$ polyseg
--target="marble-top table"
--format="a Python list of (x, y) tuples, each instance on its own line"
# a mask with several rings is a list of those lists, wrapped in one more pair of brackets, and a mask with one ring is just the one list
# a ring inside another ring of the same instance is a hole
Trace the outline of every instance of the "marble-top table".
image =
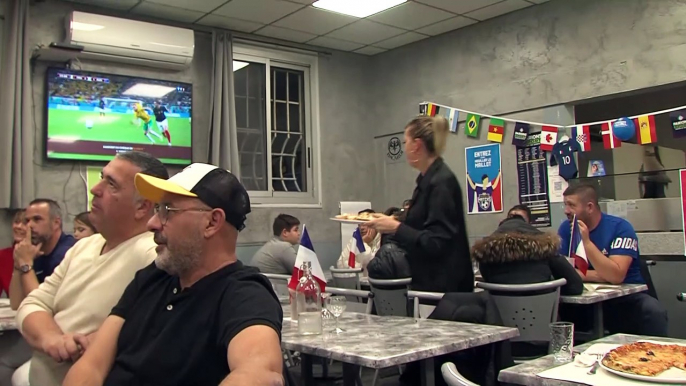
[[(520, 385), (535, 386), (579, 386), (582, 384), (538, 377), (537, 374), (560, 365), (554, 364), (552, 355), (548, 355), (543, 357), (518, 365), (500, 371), (498, 379), (500, 382)], [(639, 340), (649, 340), (680, 343), (685, 343), (683, 340), (623, 334), (616, 334), (575, 347), (574, 351), (579, 353), (584, 351), (594, 344), (599, 343), (610, 343), (619, 344), (632, 343)]]
[(339, 320), (339, 325), (345, 332), (338, 334), (331, 333), (333, 324), (328, 322), (323, 335), (303, 336), (298, 334), (297, 324), (287, 316), (289, 307), (284, 307), (284, 321), (282, 331), (282, 345), (285, 349), (297, 351), (307, 355), (333, 359), (344, 363), (344, 381), (346, 385), (354, 381), (357, 366), (379, 369), (421, 360), (426, 384), (433, 385), (433, 357), (508, 339), (518, 336), (518, 330), (514, 328), (414, 318), (370, 315), (350, 312), (342, 315)]
[(568, 304), (591, 305), (593, 308), (593, 329), (591, 333), (591, 339), (598, 339), (604, 337), (604, 325), (603, 302), (609, 300), (648, 290), (648, 286), (644, 284), (622, 284), (620, 285), (605, 285), (594, 291), (589, 291), (585, 290), (581, 295), (565, 296), (560, 296), (560, 302)]
[(17, 330), (16, 322), (15, 319), (16, 315), (16, 311), (11, 310), (10, 306), (9, 299), (4, 298), (0, 300), (0, 331)]
[(636, 293), (643, 292), (648, 290), (648, 286), (644, 284), (622, 284), (620, 285), (609, 285), (601, 287), (599, 290), (593, 291), (584, 291), (581, 295), (565, 296), (561, 296), (559, 300), (563, 303), (574, 304), (596, 304), (608, 300)]

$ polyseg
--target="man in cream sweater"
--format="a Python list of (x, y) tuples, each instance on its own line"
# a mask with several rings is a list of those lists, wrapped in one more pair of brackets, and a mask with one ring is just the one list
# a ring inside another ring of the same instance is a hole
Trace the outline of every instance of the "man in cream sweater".
[(44, 282), (27, 296), (20, 306), (16, 318), (19, 329), (34, 351), (30, 367), (30, 384), (37, 386), (60, 386), (70, 367), (87, 349), (101, 325), (137, 271), (151, 263), (156, 256), (153, 235), (146, 230), (146, 224), (153, 214), (154, 204), (138, 195), (134, 183), (135, 176), (138, 172), (166, 179), (169, 175), (161, 162), (147, 153), (127, 152), (118, 155), (103, 168), (101, 181), (92, 188), (93, 199), (90, 219), (101, 233), (81, 240), (69, 250), (62, 262)]
[(236, 177), (229, 172), (212, 165), (195, 163), (167, 180), (139, 174), (136, 178), (136, 186), (141, 195), (158, 203), (156, 214), (148, 224), (158, 245), (155, 263), (139, 271), (101, 327), (92, 345), (71, 369), (64, 381), (64, 386), (180, 385), (185, 386), (283, 386), (283, 359), (280, 344), (283, 311), (268, 279), (252, 267), (247, 267), (237, 260), (236, 247), (238, 232), (243, 229), (250, 206), (248, 193)]

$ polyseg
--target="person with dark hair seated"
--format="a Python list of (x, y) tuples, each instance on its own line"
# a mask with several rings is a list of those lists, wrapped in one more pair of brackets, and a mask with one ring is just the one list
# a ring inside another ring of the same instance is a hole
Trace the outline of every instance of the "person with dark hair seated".
[(390, 207), (384, 211), (384, 215), (389, 216), (394, 216), (397, 218), (402, 216), (402, 214), (407, 210), (400, 208), (394, 207)]
[(567, 284), (561, 288), (561, 293), (567, 295), (577, 295), (583, 292), (583, 281), (574, 268), (565, 257), (559, 254), (560, 239), (557, 235), (550, 233), (544, 233), (527, 223), (525, 219), (517, 214), (502, 222), (493, 234), (475, 243), (472, 249), (472, 258), (479, 263), (481, 274), (486, 282), (502, 284), (527, 284), (544, 282), (562, 278), (567, 279)]
[[(579, 184), (567, 188), (563, 193), (565, 207), (564, 212), (568, 220), (559, 225), (558, 234), (562, 240), (560, 250), (561, 254), (569, 251), (571, 240), (571, 223), (576, 219), (589, 266), (585, 273), (577, 271), (585, 282), (619, 284), (646, 284), (641, 270), (639, 240), (633, 227), (627, 220), (602, 212), (598, 200), (598, 193), (593, 185)], [(620, 333), (655, 336), (668, 336), (668, 312), (661, 303), (647, 292), (638, 292), (603, 302), (604, 327), (613, 334)], [(582, 317), (577, 307), (564, 306), (560, 308), (561, 315), (578, 324), (591, 319)]]
[(262, 246), (254, 255), (249, 265), (258, 269), (261, 273), (278, 274), (292, 274), (296, 259), (296, 250), (295, 246), (299, 244), (300, 238), (299, 219), (293, 216), (286, 214), (279, 214), (275, 219), (273, 225), (273, 237)]
[[(381, 234), (372, 228), (363, 226), (362, 224), (358, 227), (364, 250), (358, 245), (360, 252), (354, 255), (354, 267), (350, 267), (351, 246), (358, 242), (353, 235), (342, 251), (336, 264), (338, 269), (347, 268), (363, 268), (363, 276), (367, 276), (367, 266), (374, 257), (380, 247), (381, 239)], [(374, 209), (366, 209), (358, 212), (358, 216), (364, 213), (375, 213)]]
[(412, 204), (412, 200), (410, 199), (406, 199), (405, 201), (404, 199), (402, 206), (402, 210), (405, 211), (409, 210), (409, 209)]
[(98, 233), (97, 229), (92, 223), (89, 218), (90, 212), (83, 212), (76, 215), (73, 222), (74, 230), (74, 238), (77, 240), (91, 236)]
[(506, 218), (510, 218), (517, 215), (523, 218), (527, 223), (531, 223), (531, 212), (530, 208), (526, 205), (522, 204), (518, 204), (514, 206), (508, 211), (508, 217)]
[(25, 217), (27, 237), (15, 245), (14, 254), (14, 271), (10, 285), (10, 304), (12, 309), (16, 310), (27, 295), (37, 288), (47, 277), (51, 276), (56, 267), (61, 263), (67, 252), (77, 242), (74, 237), (63, 232), (63, 215), (59, 204), (55, 200), (44, 198), (39, 198), (30, 202), (25, 211)]

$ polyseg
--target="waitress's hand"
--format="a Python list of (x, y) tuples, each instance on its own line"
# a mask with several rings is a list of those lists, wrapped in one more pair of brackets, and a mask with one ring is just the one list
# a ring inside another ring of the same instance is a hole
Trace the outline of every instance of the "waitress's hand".
[(389, 216), (384, 215), (365, 223), (365, 226), (372, 228), (381, 233), (386, 234), (394, 234), (397, 230), (400, 224), (400, 223), (395, 217)]

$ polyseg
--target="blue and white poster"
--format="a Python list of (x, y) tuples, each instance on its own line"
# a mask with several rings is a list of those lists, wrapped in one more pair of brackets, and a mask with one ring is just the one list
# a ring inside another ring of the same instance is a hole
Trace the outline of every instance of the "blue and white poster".
[(466, 171), (468, 206), (468, 214), (478, 214), (503, 212), (502, 191), (502, 185), (500, 144), (496, 143), (465, 148)]

